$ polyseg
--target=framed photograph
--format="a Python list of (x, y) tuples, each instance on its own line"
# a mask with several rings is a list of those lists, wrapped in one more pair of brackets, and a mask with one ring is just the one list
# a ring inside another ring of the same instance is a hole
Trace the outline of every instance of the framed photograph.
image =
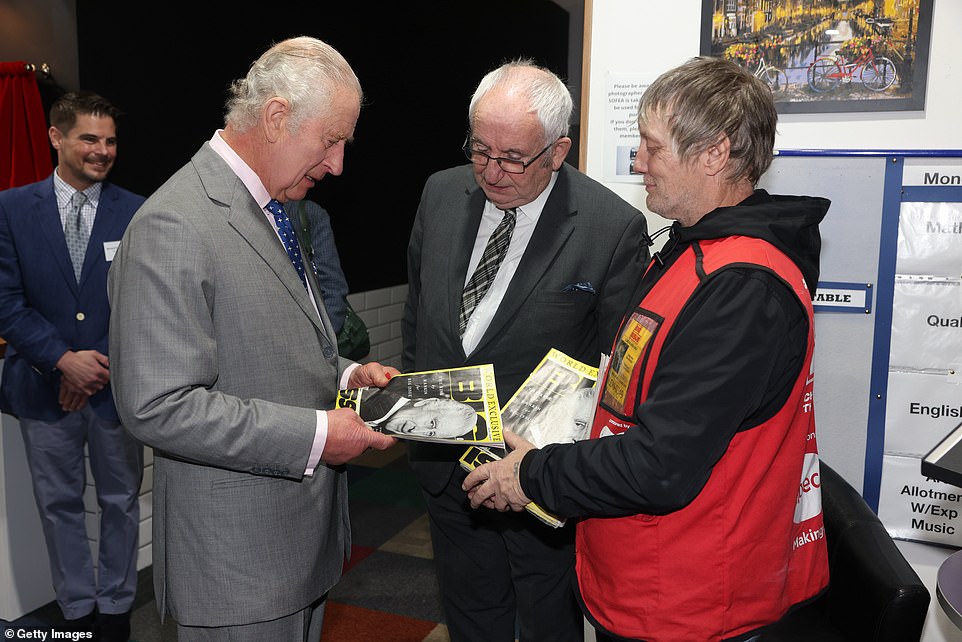
[(933, 0), (894, 0), (860, 3), (831, 0), (702, 0), (701, 54), (728, 58), (746, 67), (771, 86), (779, 113), (809, 113), (924, 110)]

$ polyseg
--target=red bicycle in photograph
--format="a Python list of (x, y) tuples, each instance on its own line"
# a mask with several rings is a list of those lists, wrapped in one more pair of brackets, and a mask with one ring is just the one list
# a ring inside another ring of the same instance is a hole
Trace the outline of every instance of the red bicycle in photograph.
[(872, 91), (879, 92), (886, 90), (894, 84), (898, 77), (895, 64), (891, 59), (884, 57), (876, 57), (869, 48), (850, 62), (841, 54), (817, 57), (809, 66), (807, 72), (808, 84), (814, 92), (823, 93), (836, 89), (840, 84), (849, 84), (856, 76), (863, 86)]

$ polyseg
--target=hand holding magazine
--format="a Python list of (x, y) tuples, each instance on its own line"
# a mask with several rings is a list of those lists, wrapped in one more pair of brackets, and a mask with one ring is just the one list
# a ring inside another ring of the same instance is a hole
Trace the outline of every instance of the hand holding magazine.
[(395, 375), (385, 388), (365, 387), (338, 391), (336, 407), (353, 408), (365, 422), (375, 430), (398, 438), (442, 443), (481, 444), (499, 448), (504, 447), (493, 365), (484, 365)]
[[(501, 421), (503, 428), (514, 432), (539, 448), (550, 443), (568, 443), (587, 438), (592, 422), (597, 401), (595, 384), (599, 369), (576, 360), (555, 349), (551, 349), (501, 410)], [(470, 447), (459, 460), (463, 469), (470, 471), (482, 464), (501, 458), (499, 454), (487, 447)], [(549, 526), (558, 527), (564, 525), (565, 520), (550, 514), (532, 501), (525, 509)], [(606, 358), (602, 354), (602, 364)]]

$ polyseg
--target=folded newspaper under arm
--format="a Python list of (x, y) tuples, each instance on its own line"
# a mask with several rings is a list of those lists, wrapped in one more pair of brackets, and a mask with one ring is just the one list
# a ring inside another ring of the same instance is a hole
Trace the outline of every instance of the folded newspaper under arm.
[[(501, 425), (539, 447), (552, 443), (571, 443), (588, 437), (597, 401), (597, 380), (599, 367), (590, 366), (552, 348), (501, 410)], [(468, 448), (460, 460), (462, 468), (469, 471), (482, 464), (502, 457), (488, 448)], [(532, 502), (526, 506), (526, 510), (548, 525), (559, 528), (566, 522)], [(602, 354), (599, 366), (606, 364), (607, 356)]]
[(504, 448), (499, 406), (492, 364), (482, 365), (395, 375), (384, 388), (364, 387), (339, 391), (335, 404), (338, 409), (344, 407), (354, 409), (366, 423), (375, 430), (401, 439), (460, 444), (481, 444), (498, 448)]

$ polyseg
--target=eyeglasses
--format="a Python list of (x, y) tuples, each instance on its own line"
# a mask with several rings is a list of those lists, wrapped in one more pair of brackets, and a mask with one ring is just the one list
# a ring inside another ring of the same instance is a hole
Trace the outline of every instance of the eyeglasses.
[(493, 157), (482, 151), (473, 148), (471, 140), (469, 136), (466, 140), (462, 148), (468, 160), (477, 166), (484, 167), (491, 161), (495, 161), (503, 172), (511, 174), (523, 174), (527, 168), (548, 151), (557, 141), (550, 144), (543, 149), (536, 155), (527, 161), (501, 157)]

